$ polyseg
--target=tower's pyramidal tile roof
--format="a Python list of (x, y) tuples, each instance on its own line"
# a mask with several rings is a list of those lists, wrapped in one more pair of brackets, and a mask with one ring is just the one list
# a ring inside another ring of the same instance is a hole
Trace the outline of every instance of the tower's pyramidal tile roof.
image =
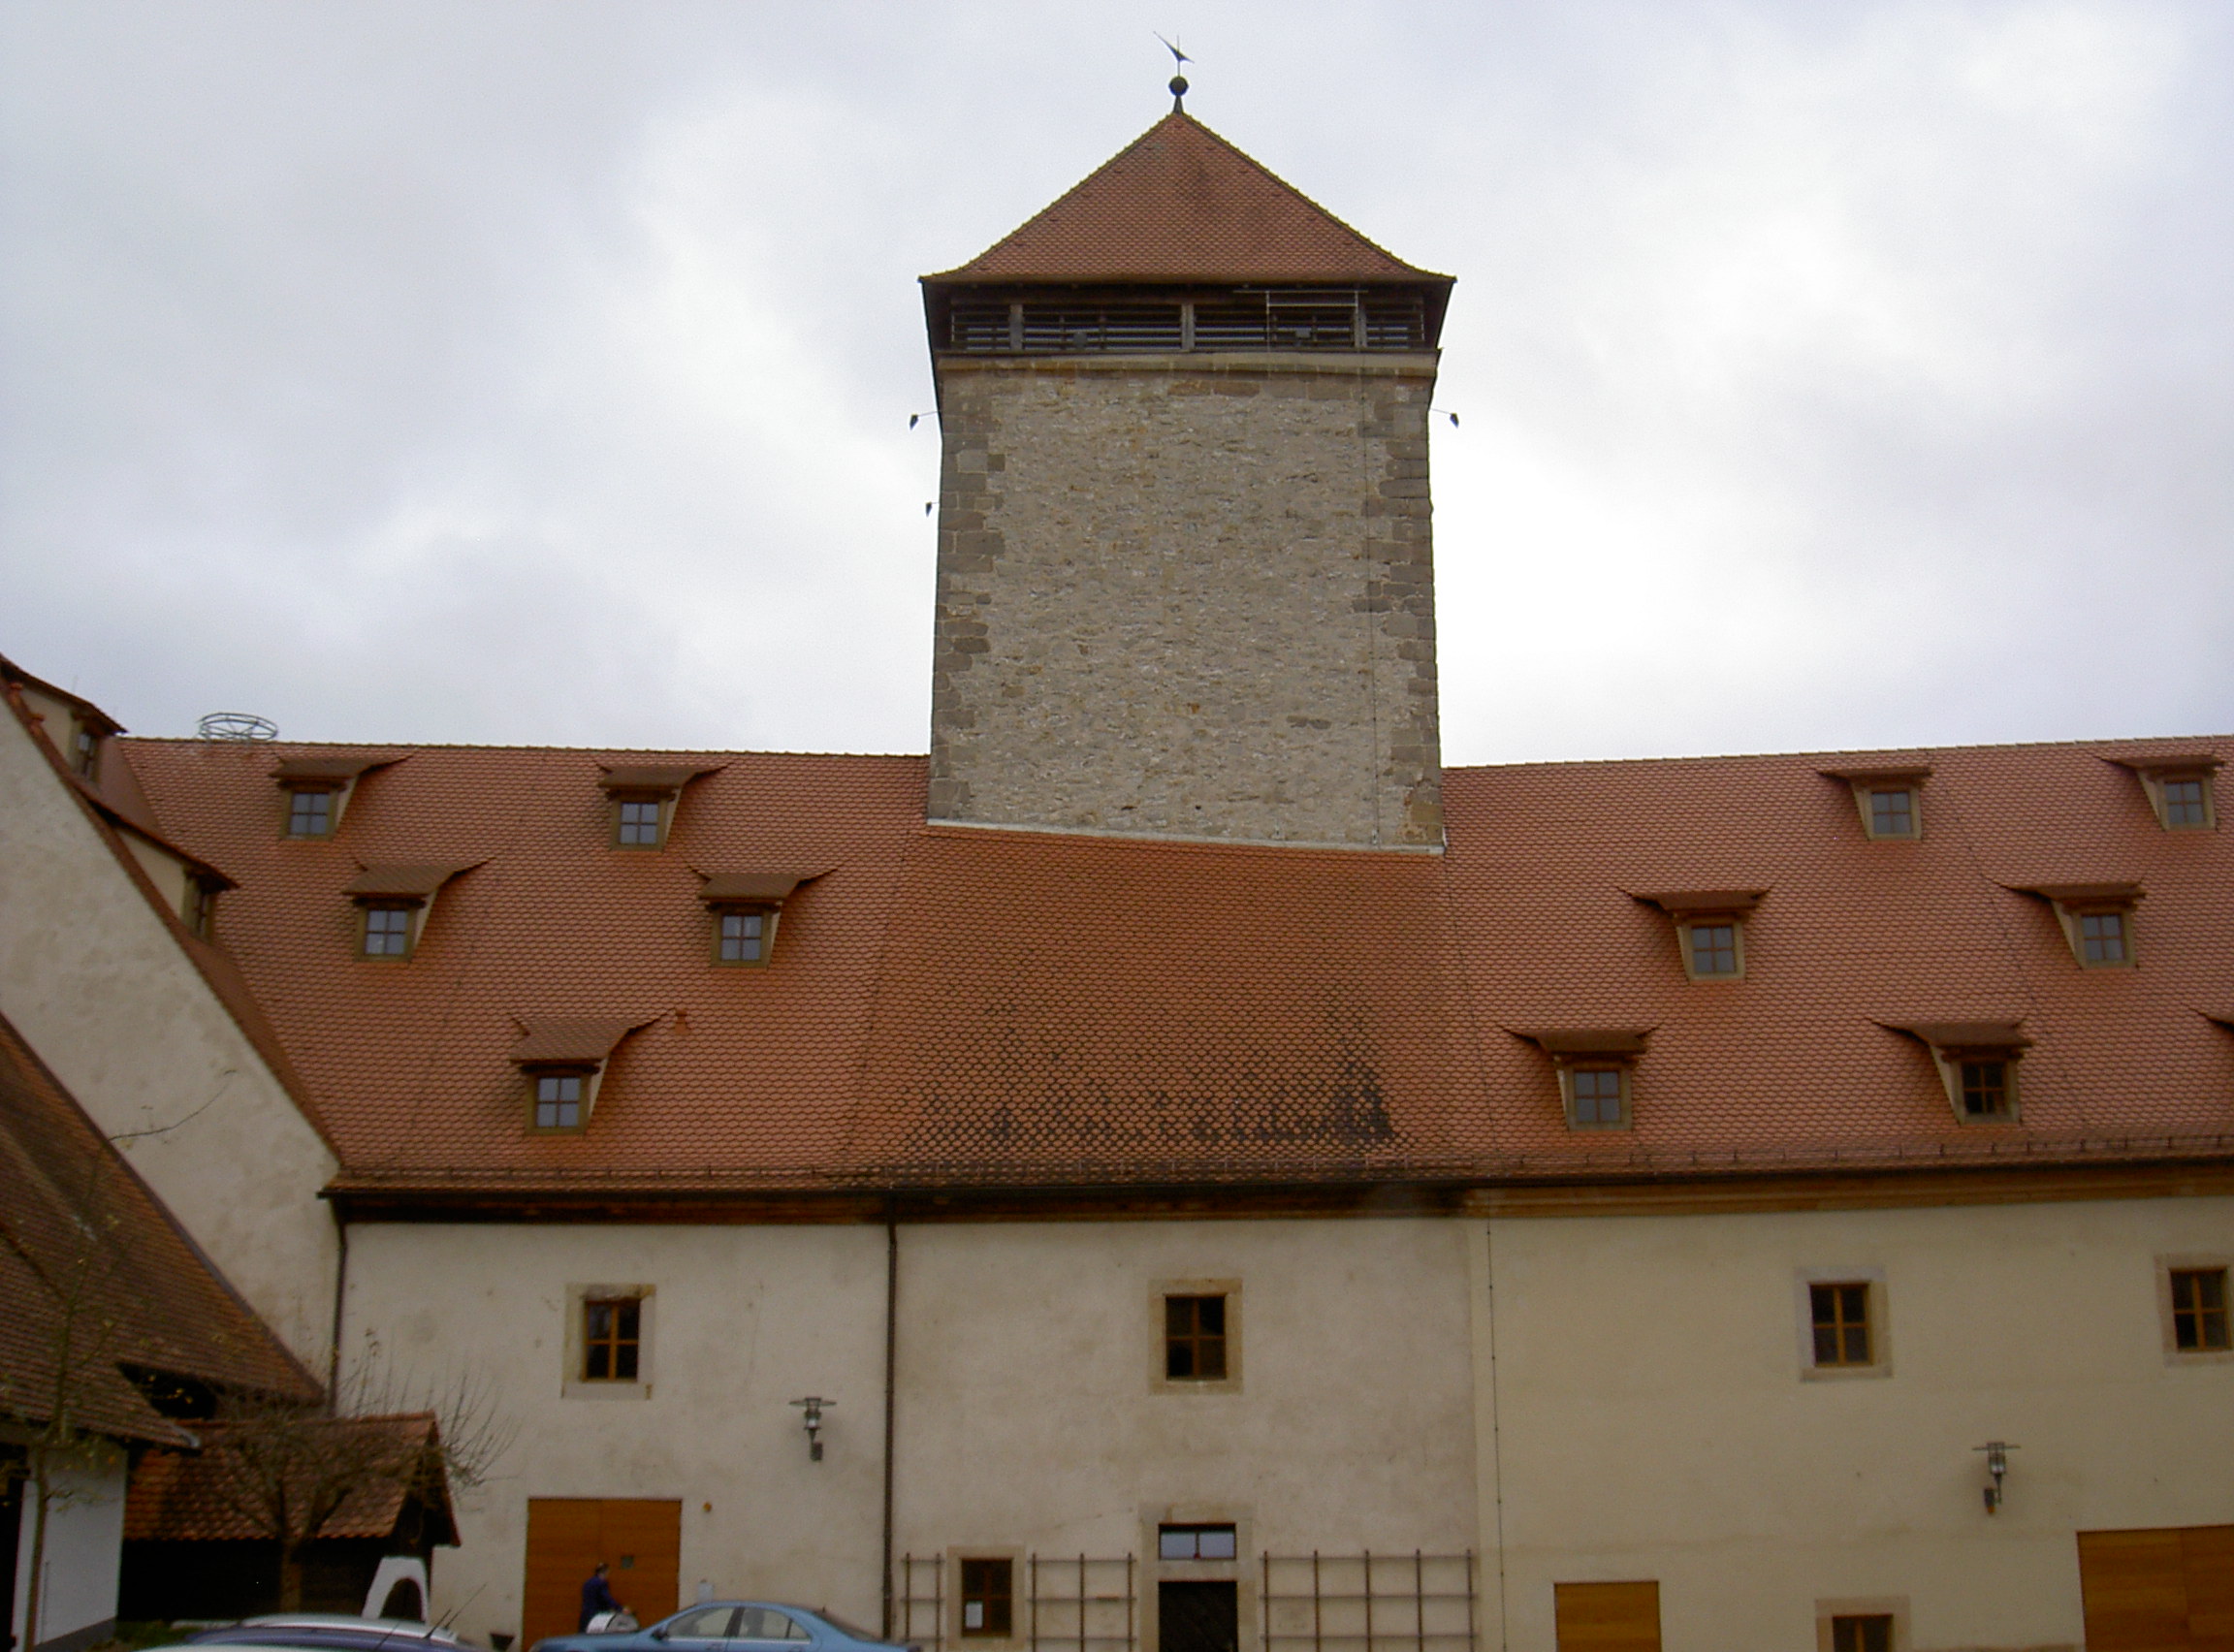
[(1071, 282), (1180, 282), (1324, 284), (1451, 279), (1411, 266), (1380, 247), (1190, 115), (1175, 111), (1035, 217), (967, 264), (925, 279), (935, 281)]

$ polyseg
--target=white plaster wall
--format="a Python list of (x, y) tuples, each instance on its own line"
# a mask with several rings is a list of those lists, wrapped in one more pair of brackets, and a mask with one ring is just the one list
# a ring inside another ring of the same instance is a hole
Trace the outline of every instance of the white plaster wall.
[[(460, 1500), (461, 1547), (439, 1553), (434, 1569), (434, 1616), (463, 1607), (457, 1626), (475, 1636), (519, 1629), (528, 1499), (538, 1497), (678, 1498), (683, 1504), (681, 1596), (686, 1604), (698, 1579), (729, 1592), (819, 1604), (873, 1627), (878, 1618), (884, 1273), (884, 1230), (858, 1226), (560, 1226), (358, 1224), (351, 1227), (344, 1344), (376, 1337), (395, 1371), (430, 1378), (469, 1369), (496, 1383), (520, 1434), (494, 1483)], [(568, 1287), (587, 1284), (655, 1288), (649, 1397), (567, 1398)], [(839, 1400), (825, 1422), (826, 1460), (811, 1463), (795, 1399), (812, 1393)]]
[[(1503, 1532), (1505, 1599), (1484, 1645), (1551, 1652), (1555, 1581), (1659, 1578), (1668, 1652), (1810, 1647), (1818, 1598), (1907, 1597), (1912, 1648), (2074, 1646), (2082, 1639), (2076, 1531), (2234, 1522), (2234, 1363), (2180, 1364), (2166, 1359), (2155, 1278), (2158, 1255), (2234, 1251), (2234, 1199), (2201, 1198), (1747, 1216), (1509, 1220), (1477, 1229), (1478, 1264), (1495, 1290), (1481, 1370), (1484, 1440), (1484, 1526)], [(1884, 1271), (1892, 1362), (1888, 1378), (1803, 1381), (1794, 1276), (1806, 1267)], [(1981, 1443), (2016, 1442), (2002, 1512), (1983, 1512)]]
[[(53, 1476), (43, 1564), (46, 1581), (37, 1638), (41, 1644), (115, 1618), (125, 1507), (126, 1458), (122, 1449), (103, 1444), (85, 1461), (58, 1465)], [(36, 1521), (37, 1489), (26, 1482), (16, 1568), (15, 1614), (11, 1629), (17, 1646), (30, 1646), (27, 1622)]]
[[(903, 1228), (898, 1547), (921, 1553), (962, 1544), (1105, 1555), (1140, 1552), (1159, 1510), (1176, 1506), (1231, 1509), (1249, 1522), (1244, 1544), (1280, 1553), (1461, 1550), (1475, 1543), (1472, 1400), (1464, 1230), (1449, 1221), (1389, 1220), (1001, 1223)], [(1177, 1392), (1156, 1381), (1162, 1359), (1160, 1280), (1237, 1281), (1241, 1306), (1241, 1378), (1236, 1391)]]
[(0, 718), (0, 1006), (105, 1132), (122, 1138), (118, 1146), (230, 1282), (312, 1370), (323, 1375), (329, 1343), (337, 1236), (316, 1191), (333, 1175), (335, 1160), (14, 716)]

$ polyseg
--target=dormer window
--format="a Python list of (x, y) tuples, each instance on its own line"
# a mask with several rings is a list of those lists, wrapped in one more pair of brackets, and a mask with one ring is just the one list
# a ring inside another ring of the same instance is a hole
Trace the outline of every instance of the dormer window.
[(1766, 890), (1708, 890), (1644, 893), (1635, 898), (1660, 907), (1674, 919), (1678, 946), (1687, 979), (1697, 982), (1735, 981), (1745, 974), (1745, 928), (1748, 917)]
[(214, 908), (220, 892), (225, 885), (212, 877), (189, 872), (185, 876), (180, 913), (181, 922), (190, 933), (207, 940), (212, 937)]
[(623, 1017), (539, 1018), (526, 1023), (524, 1035), (511, 1054), (526, 1082), (528, 1096), (527, 1125), (536, 1133), (573, 1133), (588, 1128), (612, 1053), (622, 1040), (646, 1024), (645, 1020)]
[(2018, 1115), (2017, 1063), (2030, 1042), (2017, 1023), (1926, 1023), (1892, 1027), (1927, 1045), (1958, 1122), (1966, 1125), (2014, 1122)]
[(598, 783), (610, 802), (612, 844), (619, 848), (655, 850), (666, 845), (684, 790), (699, 777), (718, 771), (719, 765), (611, 766), (604, 769)]
[(580, 1129), (584, 1121), (584, 1091), (590, 1075), (580, 1070), (550, 1070), (531, 1074), (534, 1087), (534, 1128), (539, 1130), (569, 1131)]
[(298, 838), (324, 838), (331, 834), (335, 821), (335, 791), (323, 786), (291, 788), (287, 820), (287, 835)]
[(2023, 890), (2051, 904), (2076, 962), (2085, 969), (2132, 969), (2137, 963), (2133, 919), (2134, 909), (2144, 893), (2140, 885), (2132, 883), (2106, 883), (2080, 885), (2040, 885)]
[(480, 863), (426, 865), (390, 865), (367, 867), (344, 889), (360, 909), (358, 954), (364, 959), (393, 962), (408, 961), (418, 948), (438, 894), (450, 880)]
[(782, 906), (800, 885), (823, 874), (819, 870), (800, 872), (719, 873), (706, 874), (700, 896), (714, 921), (714, 962), (726, 966), (766, 966), (772, 957)]
[(1922, 837), (1922, 790), (1932, 770), (1919, 763), (1820, 771), (1828, 777), (1847, 782), (1853, 794), (1866, 837), (1873, 841), (1908, 841)]
[(320, 840), (332, 837), (341, 824), (344, 812), (363, 776), (393, 765), (402, 759), (379, 756), (339, 758), (320, 757), (282, 759), (272, 774), (284, 796), (283, 834), (291, 840)]
[(107, 730), (87, 716), (80, 715), (73, 720), (68, 757), (71, 769), (88, 782), (97, 781), (102, 739)]
[(1556, 1072), (1563, 1113), (1570, 1130), (1627, 1129), (1632, 1122), (1632, 1068), (1645, 1047), (1647, 1032), (1631, 1030), (1571, 1029), (1523, 1031), (1516, 1033), (1540, 1047), (1550, 1060)]
[(368, 958), (404, 959), (411, 953), (423, 902), (368, 901), (362, 904), (362, 955)]
[(2197, 831), (2217, 829), (2213, 779), (2221, 760), (2214, 753), (2200, 752), (2147, 758), (2109, 758), (2136, 776), (2162, 828), (2167, 831)]
[(767, 955), (767, 943), (773, 940), (774, 913), (770, 908), (729, 906), (717, 909), (718, 937), (717, 961), (720, 963), (751, 965), (765, 963)]

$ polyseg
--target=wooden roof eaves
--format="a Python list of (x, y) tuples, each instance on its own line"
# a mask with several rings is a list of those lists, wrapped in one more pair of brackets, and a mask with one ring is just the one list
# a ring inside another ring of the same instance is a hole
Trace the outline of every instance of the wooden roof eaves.
[[(110, 819), (111, 811), (85, 791), (51, 746), (32, 724), (17, 695), (8, 694), (10, 708), (119, 866), (144, 899), (300, 1112), (338, 1164), (343, 1158), (277, 1033), (232, 960), (213, 944), (193, 934), (157, 888)], [(149, 836), (150, 840), (198, 867), (207, 864)]]

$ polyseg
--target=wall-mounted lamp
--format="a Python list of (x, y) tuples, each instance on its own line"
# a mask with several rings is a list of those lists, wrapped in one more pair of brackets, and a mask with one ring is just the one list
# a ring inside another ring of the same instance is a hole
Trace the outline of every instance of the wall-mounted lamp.
[(1989, 1515), (1995, 1514), (2005, 1500), (2003, 1481), (2008, 1469), (2007, 1452), (2020, 1448), (2016, 1445), (1995, 1440), (1972, 1449), (1986, 1454), (1988, 1471), (1992, 1478), (1992, 1484), (1982, 1490), (1985, 1509)]
[(812, 1395), (805, 1398), (791, 1401), (791, 1405), (804, 1410), (804, 1426), (810, 1442), (810, 1457), (812, 1461), (820, 1461), (823, 1457), (823, 1446), (819, 1439), (824, 1410), (836, 1407), (836, 1400)]

